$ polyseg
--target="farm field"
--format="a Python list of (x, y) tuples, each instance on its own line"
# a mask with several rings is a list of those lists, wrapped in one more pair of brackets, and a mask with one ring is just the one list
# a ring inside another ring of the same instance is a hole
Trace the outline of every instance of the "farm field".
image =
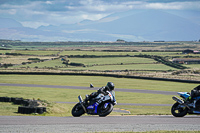
[(56, 68), (62, 70), (98, 70), (102, 71), (123, 70), (123, 71), (128, 70), (155, 70), (153, 71), (159, 70), (163, 71), (172, 70), (177, 70), (176, 68), (172, 68), (163, 64), (156, 64), (156, 61), (151, 59), (146, 58), (130, 57), (116, 57), (112, 58), (84, 58), (86, 59), (78, 58), (68, 58), (69, 61), (72, 62), (84, 64), (84, 66), (77, 66), (65, 65), (61, 60), (61, 59), (50, 60), (45, 62), (36, 63), (32, 63), (30, 64), (13, 66), (12, 68), (42, 68), (40, 69), (47, 68)]
[(11, 41), (1, 41), (0, 44), (1, 42), (0, 48), (8, 49), (23, 50), (27, 49), (28, 50), (135, 50), (139, 51), (146, 50), (175, 50), (194, 49), (199, 49), (199, 42), (189, 41), (183, 42), (185, 41), (165, 42), (121, 42), (74, 42), (29, 42), (13, 41), (9, 40)]
[[(47, 56), (53, 56), (60, 55), (58, 56), (80, 55), (80, 56), (87, 55), (94, 55), (98, 56), (113, 55), (131, 55), (129, 56), (142, 54), (151, 55), (168, 56), (175, 56), (186, 57), (189, 55), (183, 55), (181, 51), (177, 51), (167, 52), (161, 50), (161, 52), (157, 51), (158, 52), (151, 51), (147, 52), (143, 51), (133, 52), (135, 51), (131, 52), (126, 50), (120, 50), (121, 52), (109, 50), (79, 50), (75, 50), (71, 49), (73, 50), (0, 50), (0, 53), (4, 53), (2, 54), (8, 53), (12, 53), (24, 55), (28, 55)], [(188, 56), (198, 56), (193, 54), (192, 54)]]
[(56, 51), (57, 50), (52, 51), (48, 50), (50, 51), (38, 50), (0, 50), (0, 53), (4, 53), (2, 54), (9, 53), (14, 53), (22, 55), (35, 55), (39, 56), (40, 55), (44, 56), (47, 55), (45, 56), (49, 55), (48, 56), (52, 55), (56, 55), (59, 54), (57, 53), (61, 51)]
[(69, 69), (72, 70), (96, 70), (109, 71), (122, 70), (126, 71), (124, 70), (142, 70), (140, 71), (145, 70), (155, 70), (153, 71), (159, 70), (157, 71), (161, 70), (165, 71), (170, 70), (170, 67), (165, 66), (161, 64), (141, 64), (143, 65), (139, 64), (132, 64), (128, 65), (107, 65), (101, 66), (85, 67), (76, 67), (62, 68), (65, 70)]
[(78, 58), (68, 58), (70, 62), (76, 62), (81, 63), (87, 66), (88, 65), (92, 65), (99, 64), (97, 65), (110, 64), (121, 64), (124, 63), (122, 64), (130, 63), (141, 64), (148, 63), (146, 64), (151, 63), (155, 63), (155, 61), (151, 59), (146, 58), (130, 57), (114, 57), (110, 58), (108, 57), (106, 58), (84, 58), (86, 59)]
[[(183, 55), (181, 52), (125, 52), (127, 51), (121, 52), (93, 51), (69, 50), (66, 51), (40, 50), (1, 50), (0, 61), (1, 65), (0, 70), (3, 71), (21, 71), (25, 72), (28, 71), (53, 72), (63, 73), (72, 72), (76, 72), (78, 71), (88, 73), (98, 73), (96, 72), (105, 73), (114, 73), (126, 75), (132, 75), (148, 77), (174, 78), (179, 79), (200, 80), (200, 64), (179, 64), (186, 68), (185, 70), (174, 67), (178, 64), (167, 65), (164, 63), (154, 59), (154, 57), (158, 57), (167, 60), (171, 63), (173, 58), (187, 58), (188, 56), (191, 58), (196, 58), (200, 57), (198, 54)], [(178, 74), (173, 75), (179, 70)]]

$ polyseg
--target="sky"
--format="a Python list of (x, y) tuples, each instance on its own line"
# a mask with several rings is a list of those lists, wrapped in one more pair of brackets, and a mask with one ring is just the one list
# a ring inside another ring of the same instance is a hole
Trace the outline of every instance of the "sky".
[(15, 20), (19, 22), (26, 27), (37, 28), (40, 26), (56, 25), (56, 26), (64, 24), (71, 24), (78, 23), (86, 19), (91, 20), (98, 20), (109, 15), (113, 13), (127, 11), (129, 10), (146, 9), (173, 10), (182, 10), (180, 11), (188, 10), (200, 12), (200, 0), (0, 0), (0, 18), (10, 18)]

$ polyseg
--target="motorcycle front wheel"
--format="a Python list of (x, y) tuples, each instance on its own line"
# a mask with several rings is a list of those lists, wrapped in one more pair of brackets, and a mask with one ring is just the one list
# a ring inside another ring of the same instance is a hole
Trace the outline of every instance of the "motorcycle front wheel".
[(188, 108), (186, 107), (182, 107), (178, 105), (180, 105), (178, 102), (176, 103), (172, 106), (171, 111), (172, 115), (176, 117), (181, 117), (185, 116), (188, 112)]
[(77, 103), (72, 109), (71, 114), (75, 117), (79, 117), (85, 113), (83, 108), (82, 107), (80, 103)]
[(100, 111), (99, 115), (100, 117), (104, 117), (108, 115), (112, 112), (113, 108), (113, 104), (109, 103), (109, 104), (105, 106), (105, 104), (108, 104), (106, 103), (104, 104), (102, 104), (100, 108), (100, 109), (99, 113)]

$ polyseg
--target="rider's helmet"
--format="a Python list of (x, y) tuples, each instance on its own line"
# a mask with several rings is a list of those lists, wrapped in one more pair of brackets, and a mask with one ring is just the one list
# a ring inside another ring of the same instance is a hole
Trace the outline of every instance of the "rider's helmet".
[(108, 82), (106, 87), (107, 87), (109, 91), (110, 91), (114, 90), (114, 86), (115, 88), (114, 83), (110, 82)]

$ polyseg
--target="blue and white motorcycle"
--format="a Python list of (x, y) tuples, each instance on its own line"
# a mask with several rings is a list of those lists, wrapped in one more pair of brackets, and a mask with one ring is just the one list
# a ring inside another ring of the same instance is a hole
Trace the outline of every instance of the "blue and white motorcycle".
[[(78, 96), (79, 102), (80, 103), (78, 103), (73, 107), (71, 112), (74, 117), (79, 117), (85, 113), (92, 115), (99, 115), (100, 117), (104, 117), (108, 115), (112, 112), (113, 108), (113, 107), (116, 103), (115, 97), (114, 96), (111, 92), (107, 91), (108, 95), (99, 94), (98, 96), (94, 98), (89, 101), (85, 100), (87, 99), (86, 97), (83, 101), (82, 98), (80, 95)], [(87, 95), (86, 96), (87, 98)]]
[(190, 114), (200, 114), (200, 94), (199, 96), (200, 90), (200, 86), (197, 87), (191, 91), (191, 94), (187, 92), (178, 92), (178, 94), (182, 99), (177, 98), (179, 97), (174, 96), (171, 98), (177, 102), (172, 106), (171, 111), (172, 115), (176, 117), (182, 117), (186, 115), (187, 113)]

